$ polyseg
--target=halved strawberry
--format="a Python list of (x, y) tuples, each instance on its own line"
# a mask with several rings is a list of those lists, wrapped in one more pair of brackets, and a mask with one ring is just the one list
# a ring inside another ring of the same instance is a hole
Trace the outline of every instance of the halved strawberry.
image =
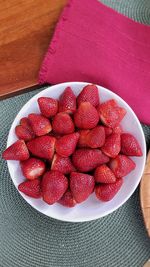
[(103, 153), (112, 158), (114, 158), (119, 154), (121, 147), (121, 143), (120, 134), (114, 133), (111, 134), (111, 135), (106, 138), (106, 141), (104, 145), (101, 149)]
[(98, 123), (99, 122), (99, 118), (98, 113), (95, 107), (93, 106), (88, 102), (82, 102), (77, 110), (74, 115), (74, 120), (76, 127), (80, 128), (81, 129), (91, 129), (95, 127)]
[(131, 134), (127, 133), (123, 133), (121, 136), (121, 152), (126, 155), (131, 156), (142, 156), (143, 154), (140, 146), (136, 138)]
[(49, 133), (52, 129), (50, 121), (45, 117), (43, 115), (32, 113), (33, 114), (29, 114), (28, 117), (31, 124), (33, 130), (36, 135), (39, 136), (45, 135)]
[(109, 201), (117, 194), (121, 187), (123, 183), (123, 179), (121, 178), (119, 179), (117, 179), (115, 183), (106, 184), (96, 185), (95, 190), (96, 197), (100, 200), (105, 202), (108, 201)]
[(79, 133), (76, 132), (76, 133), (69, 134), (62, 137), (56, 141), (56, 147), (55, 145), (56, 151), (60, 156), (65, 157), (69, 157), (75, 150), (79, 137)]
[(109, 158), (98, 149), (97, 149), (81, 148), (83, 149), (78, 149), (73, 153), (72, 160), (73, 164), (78, 171), (82, 172), (86, 172), (90, 171), (94, 169), (100, 165), (108, 162), (109, 160)]
[(26, 160), (29, 158), (29, 152), (27, 147), (24, 141), (25, 140), (19, 140), (17, 141), (7, 148), (2, 154), (2, 158), (6, 160), (17, 160), (21, 161)]
[(38, 97), (38, 102), (40, 110), (43, 115), (48, 118), (53, 116), (57, 114), (58, 110), (58, 101), (55, 99), (48, 97), (40, 97), (39, 99)]
[(118, 106), (116, 101), (112, 99), (105, 102), (100, 105), (99, 104), (98, 110), (97, 108), (100, 118), (100, 120), (107, 126), (113, 128), (119, 125), (119, 124), (124, 117), (126, 113), (126, 110), (123, 108)]
[(18, 138), (24, 140), (24, 141), (28, 141), (34, 138), (35, 137), (35, 133), (34, 135), (33, 130), (32, 132), (27, 128), (21, 125), (17, 125), (15, 128), (15, 132)]
[(52, 127), (54, 132), (62, 135), (67, 134), (73, 133), (75, 129), (73, 121), (69, 114), (62, 112), (61, 112), (57, 114), (56, 115), (53, 120), (52, 123)]
[(100, 166), (95, 169), (94, 176), (96, 182), (99, 183), (114, 183), (116, 180), (116, 178), (114, 174), (111, 170), (107, 165), (104, 164)]
[(56, 138), (55, 138), (51, 136), (40, 136), (42, 137), (38, 137), (32, 140), (27, 143), (27, 146), (30, 152), (34, 155), (38, 157), (51, 160), (53, 157), (55, 145)]
[(87, 133), (86, 139), (86, 143), (88, 147), (95, 148), (102, 147), (104, 145), (105, 141), (105, 131), (103, 126), (97, 126), (91, 130)]
[(64, 194), (60, 200), (57, 202), (60, 203), (62, 205), (70, 208), (75, 206), (77, 203), (74, 198), (70, 190), (68, 189)]
[(51, 205), (60, 200), (63, 195), (66, 191), (68, 187), (68, 179), (61, 173), (57, 171), (48, 171), (48, 172), (44, 174), (42, 181), (42, 193), (43, 199), (47, 204)]
[(79, 138), (77, 146), (78, 144), (78, 147), (86, 147), (87, 146), (86, 141), (87, 134), (88, 134), (90, 130), (80, 130), (78, 131), (80, 135)]
[(67, 87), (63, 92), (60, 97), (59, 100), (59, 112), (64, 112), (71, 113), (71, 114), (75, 112), (76, 108), (76, 97), (71, 88), (72, 87)]
[(90, 195), (93, 191), (95, 183), (94, 181), (94, 177), (90, 175), (82, 173), (74, 172), (72, 172), (70, 178), (70, 189), (72, 193), (72, 194), (75, 199), (77, 203), (80, 203), (86, 200)]
[(112, 170), (116, 177), (121, 178), (119, 177), (123, 177), (127, 175), (132, 171), (135, 169), (136, 165), (133, 160), (124, 155), (119, 154), (116, 158), (111, 160), (109, 164), (110, 169)]
[(92, 106), (93, 105), (95, 108), (98, 104), (99, 106), (99, 95), (97, 86), (93, 84), (88, 84), (90, 85), (85, 86), (80, 93), (77, 98), (77, 104), (79, 105), (83, 102), (90, 102)]
[(57, 154), (55, 154), (53, 158), (53, 160), (51, 166), (51, 170), (56, 170), (64, 174), (68, 174), (73, 171), (75, 171), (75, 169), (72, 163), (70, 158), (68, 157), (62, 157)]
[(40, 198), (41, 196), (41, 183), (39, 179), (34, 179), (34, 180), (22, 182), (23, 183), (19, 184), (18, 189), (20, 191), (24, 193), (24, 194), (33, 198)]
[(21, 163), (21, 169), (23, 173), (23, 174), (27, 179), (32, 180), (39, 177), (39, 176), (43, 175), (43, 174), (45, 171), (45, 164), (42, 160), (35, 158), (30, 158), (26, 160), (21, 162), (20, 165)]

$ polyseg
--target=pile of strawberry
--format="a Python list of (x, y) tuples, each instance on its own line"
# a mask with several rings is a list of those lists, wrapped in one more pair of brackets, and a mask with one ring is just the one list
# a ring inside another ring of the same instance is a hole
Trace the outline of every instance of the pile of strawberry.
[(98, 90), (95, 85), (86, 85), (76, 99), (71, 87), (67, 87), (58, 100), (47, 97), (39, 97), (38, 103), (41, 114), (37, 114), (33, 113), (20, 120), (20, 125), (16, 126), (15, 131), (19, 140), (6, 149), (3, 153), (3, 158), (7, 160), (19, 160), (20, 162), (22, 173), (27, 180), (21, 183), (18, 187), (20, 191), (29, 196), (34, 198), (38, 198), (42, 197), (45, 202), (51, 205), (57, 202), (68, 207), (73, 207), (78, 203), (85, 201), (94, 190), (98, 200), (105, 201), (109, 201), (114, 197), (123, 184), (123, 177), (130, 173), (136, 166), (133, 160), (127, 156), (142, 156), (142, 151), (135, 137), (129, 133), (122, 132), (122, 128), (119, 124), (126, 114), (126, 110), (118, 105), (116, 101), (112, 99), (100, 104)]

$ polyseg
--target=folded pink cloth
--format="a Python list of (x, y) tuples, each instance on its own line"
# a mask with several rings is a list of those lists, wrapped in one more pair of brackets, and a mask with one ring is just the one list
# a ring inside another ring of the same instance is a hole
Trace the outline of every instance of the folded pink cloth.
[(40, 70), (39, 79), (40, 84), (47, 83), (54, 84), (69, 81), (84, 81), (101, 85), (113, 91), (122, 97), (133, 109), (139, 118), (143, 123), (150, 124), (150, 36), (150, 27), (136, 22), (120, 14), (96, 0), (70, 0), (68, 4), (65, 8), (56, 27), (54, 35)]

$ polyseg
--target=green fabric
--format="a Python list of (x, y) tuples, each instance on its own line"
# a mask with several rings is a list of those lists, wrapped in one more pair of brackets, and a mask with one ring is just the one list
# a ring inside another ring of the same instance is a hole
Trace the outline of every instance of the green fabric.
[[(6, 163), (2, 159), (0, 167), (0, 267), (118, 267), (142, 267), (145, 262), (150, 256), (150, 243), (145, 230), (139, 202), (139, 193), (138, 188), (134, 194), (123, 206), (113, 213), (101, 219), (95, 221), (83, 223), (66, 223), (49, 218), (39, 213), (27, 204), (19, 194), (15, 188), (11, 180), (8, 172)], [(12, 122), (22, 106), (34, 95), (42, 89), (38, 89), (0, 102), (0, 151), (5, 149), (8, 132)], [(145, 1), (138, 0), (118, 0), (114, 1), (102, 0), (107, 4), (115, 8), (133, 18), (142, 22), (150, 24), (150, 15), (149, 17), (150, 4), (149, 0)], [(147, 142), (149, 144), (150, 136), (150, 127), (143, 126)]]

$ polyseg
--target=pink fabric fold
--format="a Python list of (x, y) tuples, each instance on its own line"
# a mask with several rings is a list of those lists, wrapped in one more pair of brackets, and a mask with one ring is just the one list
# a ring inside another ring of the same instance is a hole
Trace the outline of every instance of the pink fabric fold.
[(55, 30), (55, 32), (41, 67), (39, 77), (40, 84), (46, 83), (55, 84), (68, 81), (84, 81), (101, 85), (113, 91), (122, 97), (133, 109), (139, 118), (143, 123), (150, 124), (150, 36), (150, 26), (145, 25), (134, 21), (106, 6), (96, 0), (70, 0), (68, 4), (64, 9)]

